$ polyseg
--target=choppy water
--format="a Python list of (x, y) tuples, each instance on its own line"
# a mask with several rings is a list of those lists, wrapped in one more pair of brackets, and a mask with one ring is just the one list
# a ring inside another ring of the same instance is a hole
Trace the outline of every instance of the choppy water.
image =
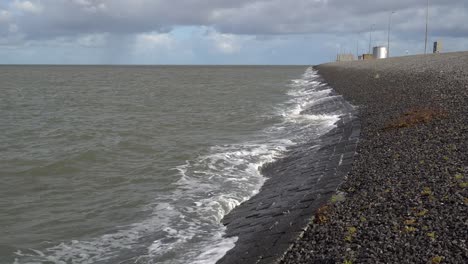
[(0, 263), (213, 263), (235, 244), (237, 238), (223, 239), (224, 228), (219, 222), (230, 210), (256, 193), (265, 180), (259, 170), (262, 165), (281, 156), (287, 147), (317, 137), (332, 128), (339, 115), (305, 115), (300, 113), (307, 107), (328, 97), (331, 90), (318, 89), (313, 69), (305, 67), (115, 67), (75, 66), (57, 67), (41, 66), (1, 66), (0, 74)]

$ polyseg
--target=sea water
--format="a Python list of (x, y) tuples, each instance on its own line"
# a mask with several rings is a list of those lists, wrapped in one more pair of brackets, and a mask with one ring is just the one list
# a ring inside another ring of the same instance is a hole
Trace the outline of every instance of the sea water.
[(316, 115), (302, 112), (308, 107), (333, 97), (330, 90), (317, 81), (317, 73), (308, 66), (95, 66), (0, 66), (0, 263), (214, 263), (236, 244), (237, 237), (226, 238), (221, 220), (231, 210), (257, 193), (266, 179), (261, 174), (261, 166), (283, 156), (289, 147), (317, 138), (331, 129), (339, 117), (339, 113)]

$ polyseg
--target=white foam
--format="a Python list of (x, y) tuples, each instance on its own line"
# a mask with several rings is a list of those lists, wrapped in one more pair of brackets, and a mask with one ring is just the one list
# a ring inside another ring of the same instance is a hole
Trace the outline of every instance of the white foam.
[(220, 259), (230, 250), (234, 247), (238, 239), (237, 237), (225, 238), (222, 236), (225, 234), (219, 233), (218, 236), (218, 243), (216, 243), (210, 248), (198, 256), (194, 259), (190, 261), (190, 263), (195, 264), (214, 264)]
[[(297, 143), (299, 138), (303, 138), (297, 131), (303, 129), (303, 133), (308, 133), (307, 127), (312, 126), (321, 127), (323, 133), (331, 129), (339, 118), (339, 114), (306, 115), (300, 113), (317, 101), (330, 97), (331, 89), (322, 89), (324, 85), (317, 81), (317, 73), (310, 68), (303, 74), (302, 79), (292, 80), (292, 89), (288, 93), (292, 98), (282, 106), (281, 116), (283, 116), (283, 122), (265, 131), (273, 139), (268, 142), (246, 142), (242, 144), (212, 147), (210, 154), (189, 162), (177, 168), (181, 174), (180, 187), (188, 191), (189, 195), (195, 195), (203, 189), (208, 190), (208, 186), (204, 181), (209, 174), (210, 184), (215, 184), (220, 179), (219, 189), (228, 184), (229, 189), (221, 192), (215, 192), (195, 203), (198, 213), (207, 216), (204, 220), (210, 219), (210, 223), (217, 227), (210, 238), (211, 242), (204, 245), (198, 245), (199, 254), (196, 256), (195, 252), (187, 252), (185, 256), (195, 256), (186, 260), (191, 263), (214, 263), (235, 245), (236, 238), (223, 238), (224, 227), (219, 223), (225, 215), (241, 203), (257, 193), (265, 180), (260, 173), (260, 169), (263, 164), (271, 162), (280, 157), (287, 147)], [(154, 257), (165, 251), (160, 241), (155, 241), (149, 250)], [(173, 261), (169, 263), (184, 263)], [(196, 228), (192, 231), (197, 232)]]

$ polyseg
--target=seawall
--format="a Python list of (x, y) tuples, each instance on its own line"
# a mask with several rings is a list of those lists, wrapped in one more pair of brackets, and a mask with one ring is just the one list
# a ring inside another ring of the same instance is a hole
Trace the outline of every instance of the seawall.
[[(360, 124), (356, 109), (347, 102), (340, 96), (334, 96), (314, 104), (302, 113), (315, 115), (335, 113), (339, 112), (343, 113), (335, 128), (319, 138), (312, 137), (309, 142), (292, 147), (285, 153), (284, 157), (262, 168), (263, 175), (268, 179), (262, 187), (258, 194), (242, 204), (225, 217), (223, 221), (227, 228), (227, 237), (239, 237), (236, 246), (225, 255), (218, 263), (226, 264), (237, 263), (247, 264), (252, 263), (278, 263), (289, 248), (305, 230), (314, 217), (314, 212), (329, 200), (351, 168), (359, 138)], [(318, 86), (313, 89), (328, 90), (328, 86)]]
[(323, 221), (312, 223), (304, 234), (287, 253), (281, 263), (468, 263), (468, 185), (468, 52), (403, 57), (371, 61), (331, 63), (316, 67), (327, 83), (354, 105), (358, 106), (362, 130), (352, 168), (339, 190), (345, 194), (345, 200), (329, 204), (321, 213)]

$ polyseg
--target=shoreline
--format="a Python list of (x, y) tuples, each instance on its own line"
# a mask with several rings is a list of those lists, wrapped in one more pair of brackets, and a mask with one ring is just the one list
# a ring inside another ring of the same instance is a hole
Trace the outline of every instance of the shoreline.
[(382, 60), (332, 63), (317, 66), (320, 75), (344, 98), (358, 107), (362, 125), (362, 131), (351, 171), (339, 190), (345, 194), (344, 201), (332, 202), (320, 213), (324, 220), (310, 224), (303, 237), (296, 241), (284, 257), (281, 263), (468, 263), (468, 192), (467, 188), (468, 154), (468, 52), (412, 56)]
[[(300, 113), (316, 115), (340, 112), (340, 118), (331, 130), (318, 138), (313, 138), (307, 142), (289, 148), (283, 157), (262, 167), (262, 174), (267, 179), (257, 195), (232, 210), (222, 221), (226, 228), (226, 237), (239, 237), (235, 247), (216, 263), (223, 264), (240, 263), (244, 264), (253, 263), (278, 263), (292, 244), (304, 231), (314, 216), (313, 212), (330, 199), (343, 179), (350, 169), (360, 133), (360, 123), (355, 110), (349, 103), (332, 91), (328, 100), (315, 103)], [(330, 89), (330, 86), (321, 86), (315, 85), (313, 89), (318, 92)], [(322, 79), (318, 75), (314, 80), (322, 83)]]

